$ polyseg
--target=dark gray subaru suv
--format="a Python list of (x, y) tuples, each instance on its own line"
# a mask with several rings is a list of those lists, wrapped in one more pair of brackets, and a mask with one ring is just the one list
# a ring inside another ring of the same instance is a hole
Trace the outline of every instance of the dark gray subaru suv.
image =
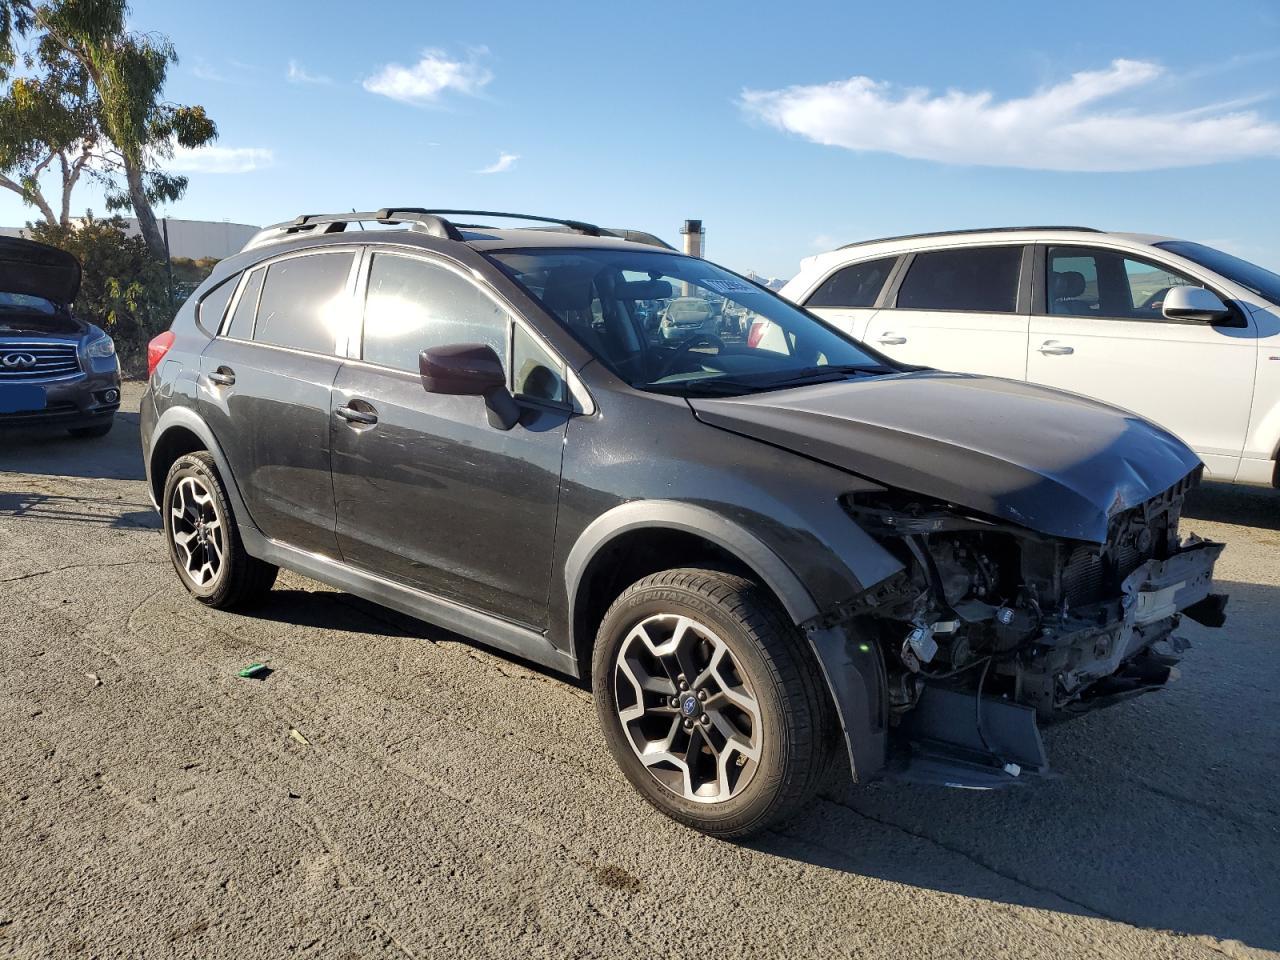
[(74, 316), (70, 308), (80, 287), (81, 269), (76, 257), (64, 251), (22, 238), (0, 237), (0, 427), (64, 429), (79, 437), (99, 437), (109, 432), (120, 403), (120, 373), (113, 340), (103, 330)]
[[(571, 220), (525, 230), (462, 225), (446, 218), (497, 219), (479, 211), (389, 210), (303, 217), (267, 230), (215, 270), (151, 347), (151, 378), (140, 412), (146, 465), (174, 566), (185, 587), (205, 604), (231, 609), (262, 598), (281, 565), (591, 683), (606, 741), (626, 777), (659, 810), (712, 835), (742, 836), (788, 814), (809, 798), (842, 750), (858, 782), (889, 775), (986, 789), (1019, 782), (1048, 770), (1038, 725), (1163, 686), (1185, 644), (1172, 634), (1182, 615), (1219, 625), (1226, 599), (1210, 590), (1219, 545), (1179, 534), (1179, 511), (1202, 466), (1184, 443), (1149, 422), (1089, 399), (1010, 381), (902, 367), (762, 288), (717, 266)], [(704, 298), (719, 312), (768, 322), (781, 333), (765, 343), (721, 327), (667, 340), (640, 319), (675, 296)], [(358, 220), (390, 229), (346, 230)]]

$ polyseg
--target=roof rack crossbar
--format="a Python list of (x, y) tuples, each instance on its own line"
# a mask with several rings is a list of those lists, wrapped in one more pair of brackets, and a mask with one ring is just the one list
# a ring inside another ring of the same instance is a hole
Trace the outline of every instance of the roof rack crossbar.
[(526, 220), (531, 222), (557, 224), (590, 236), (603, 236), (603, 228), (583, 221), (507, 212), (483, 210), (407, 208), (398, 208), (387, 212), (410, 212), (422, 215), (433, 215), (441, 217), (466, 216), (495, 217), (506, 219)]
[(263, 228), (243, 248), (249, 249), (307, 231), (315, 230), (319, 233), (343, 232), (348, 224), (374, 221), (386, 224), (409, 223), (412, 228), (442, 239), (461, 241), (465, 238), (447, 216), (461, 215), (523, 220), (560, 225), (576, 232), (595, 237), (613, 235), (611, 231), (582, 221), (496, 211), (443, 209), (436, 210), (414, 207), (385, 207), (376, 211), (303, 214), (292, 219)]
[(846, 249), (874, 243), (891, 242), (935, 237), (956, 236), (972, 234), (1041, 231), (1066, 231), (1092, 233), (1103, 232), (1095, 228), (1065, 225), (1035, 225), (1008, 227), (961, 229), (920, 233), (872, 239), (845, 244), (837, 249)]

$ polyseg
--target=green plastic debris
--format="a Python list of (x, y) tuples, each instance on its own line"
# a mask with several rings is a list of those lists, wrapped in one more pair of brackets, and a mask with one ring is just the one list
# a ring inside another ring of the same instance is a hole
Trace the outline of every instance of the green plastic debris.
[(263, 678), (271, 672), (269, 667), (263, 663), (253, 663), (238, 672), (238, 676), (242, 678), (256, 679)]

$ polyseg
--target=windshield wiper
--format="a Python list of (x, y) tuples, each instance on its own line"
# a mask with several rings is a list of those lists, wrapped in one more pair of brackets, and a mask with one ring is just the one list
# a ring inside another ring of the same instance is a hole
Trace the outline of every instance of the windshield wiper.
[(642, 389), (678, 395), (692, 395), (696, 394), (716, 396), (734, 396), (768, 389), (771, 385), (743, 382), (745, 381), (723, 378), (709, 378), (699, 380), (679, 381), (671, 383), (651, 383), (638, 385)]
[(846, 379), (851, 375), (862, 374), (887, 374), (895, 372), (891, 368), (876, 364), (847, 364), (843, 365), (826, 365), (807, 368), (796, 372), (792, 375), (781, 379), (768, 381), (762, 388), (769, 389), (811, 383), (829, 382)]

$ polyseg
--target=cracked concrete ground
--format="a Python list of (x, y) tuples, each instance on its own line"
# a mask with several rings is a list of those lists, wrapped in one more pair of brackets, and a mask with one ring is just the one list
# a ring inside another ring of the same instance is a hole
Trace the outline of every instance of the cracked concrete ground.
[[(745, 845), (713, 841), (680, 828), (642, 804), (609, 760), (584, 689), (295, 575), (285, 573), (267, 606), (250, 617), (209, 611), (186, 597), (169, 565), (141, 479), (135, 414), (127, 413), (103, 441), (11, 436), (0, 442), (0, 956), (387, 957), (1170, 957), (1273, 956), (1280, 950), (1280, 710), (1273, 620), (1280, 606), (1280, 499), (1276, 492), (1207, 487), (1193, 501), (1186, 529), (1229, 542), (1218, 572), (1233, 596), (1227, 629), (1192, 628), (1182, 681), (1167, 691), (1046, 731), (1058, 779), (995, 796), (892, 784), (832, 789), (804, 816)], [(237, 670), (259, 660), (274, 670), (264, 681), (238, 679)]]

